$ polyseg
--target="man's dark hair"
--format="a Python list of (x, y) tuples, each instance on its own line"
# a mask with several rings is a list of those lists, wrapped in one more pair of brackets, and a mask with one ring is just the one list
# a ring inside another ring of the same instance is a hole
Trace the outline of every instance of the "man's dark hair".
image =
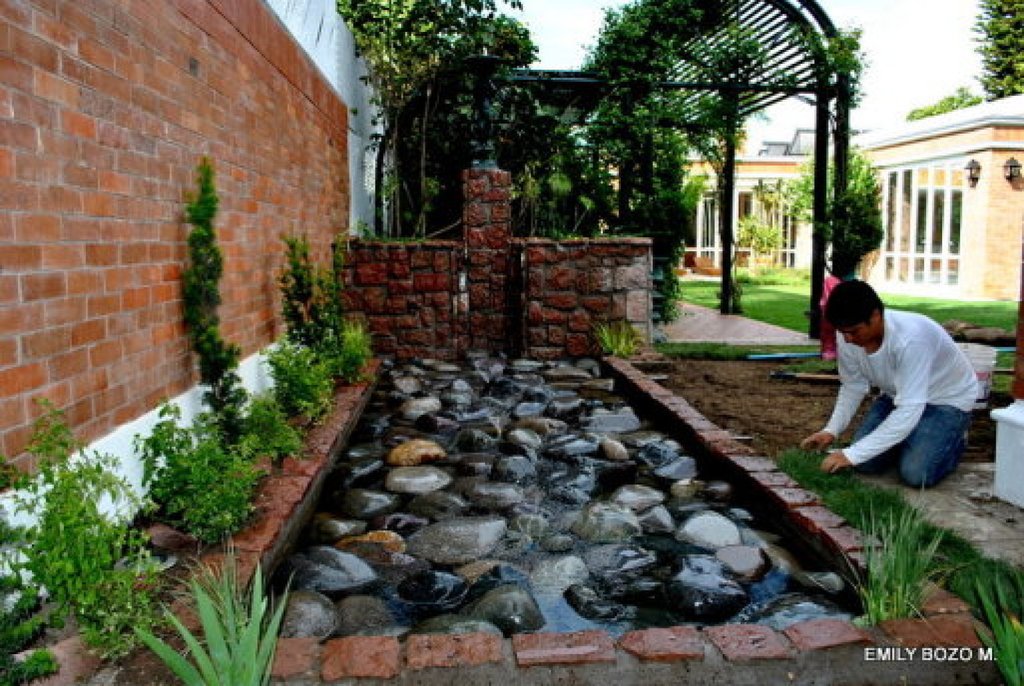
[(828, 321), (837, 329), (847, 328), (868, 322), (873, 312), (877, 309), (880, 313), (884, 313), (884, 305), (877, 294), (871, 286), (865, 282), (857, 280), (840, 282), (829, 294), (825, 310), (825, 315)]

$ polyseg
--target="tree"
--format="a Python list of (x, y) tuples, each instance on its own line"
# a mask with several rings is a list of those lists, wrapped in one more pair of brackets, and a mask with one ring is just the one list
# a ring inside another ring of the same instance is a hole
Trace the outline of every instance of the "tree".
[(993, 100), (1017, 94), (1024, 93), (1024, 61), (1020, 58), (1024, 50), (1024, 0), (980, 0), (980, 13), (974, 29), (981, 35), (979, 50), (982, 57), (983, 73), (981, 79), (982, 86), (988, 99)]
[[(878, 248), (884, 236), (881, 213), (881, 191), (876, 173), (867, 157), (857, 149), (851, 149), (848, 164), (848, 177), (846, 193), (835, 199), (831, 191), (832, 187), (833, 170), (830, 165), (828, 181), (830, 200), (826, 225), (820, 228), (831, 245), (831, 255), (828, 266), (830, 273), (842, 278), (848, 276), (854, 272), (862, 258)], [(786, 193), (795, 216), (804, 221), (812, 221), (813, 191), (813, 159), (803, 166), (801, 176), (788, 185)]]
[[(391, 235), (425, 235), (432, 200), (444, 194), (443, 184), (458, 183), (458, 168), (449, 180), (437, 176), (438, 166), (445, 167), (446, 151), (437, 149), (438, 141), (469, 141), (457, 128), (467, 126), (472, 117), (464, 58), (486, 51), (506, 57), (512, 66), (528, 64), (535, 50), (523, 26), (496, 13), (499, 2), (518, 9), (520, 0), (338, 0), (338, 9), (355, 36), (358, 49), (370, 67), (369, 76), (382, 133), (375, 142), (376, 233)], [(388, 205), (388, 221), (386, 226), (384, 206)]]
[(960, 87), (951, 95), (945, 97), (933, 104), (911, 110), (906, 117), (906, 121), (914, 121), (980, 104), (984, 100), (981, 96), (971, 93), (967, 87)]

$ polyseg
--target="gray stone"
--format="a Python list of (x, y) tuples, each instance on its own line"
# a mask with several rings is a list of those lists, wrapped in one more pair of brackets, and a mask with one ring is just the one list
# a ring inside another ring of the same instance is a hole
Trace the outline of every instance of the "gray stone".
[(502, 635), (501, 630), (489, 622), (456, 614), (443, 614), (425, 620), (417, 624), (412, 628), (411, 633), (416, 634), (459, 634), (482, 633)]
[(763, 576), (770, 566), (770, 561), (765, 553), (757, 547), (741, 545), (725, 546), (717, 550), (715, 556), (730, 572), (746, 581), (753, 581)]
[(546, 534), (549, 529), (550, 525), (546, 517), (540, 514), (525, 513), (514, 516), (509, 525), (510, 530), (522, 533), (534, 539), (540, 539)]
[(518, 429), (524, 429), (532, 431), (542, 438), (563, 433), (567, 430), (567, 424), (560, 420), (548, 417), (526, 417), (516, 421), (514, 427)]
[(505, 457), (498, 461), (494, 468), (494, 477), (496, 480), (522, 484), (530, 483), (536, 480), (537, 476), (537, 470), (535, 465), (528, 457), (516, 455)]
[(641, 425), (640, 421), (631, 408), (627, 407), (614, 412), (602, 411), (597, 411), (585, 420), (584, 426), (585, 430), (597, 433), (614, 433), (619, 434), (633, 432), (639, 429)]
[(537, 450), (542, 446), (543, 442), (540, 436), (535, 431), (524, 428), (516, 428), (507, 433), (506, 440), (516, 445), (533, 450)]
[(400, 467), (390, 470), (385, 481), (385, 488), (391, 492), (410, 494), (421, 494), (436, 491), (444, 488), (450, 484), (452, 480), (451, 476), (444, 471), (432, 466), (413, 466), (411, 467)]
[(374, 583), (377, 579), (377, 573), (364, 561), (355, 555), (324, 546), (316, 546), (288, 558), (286, 565), (292, 574), (292, 587), (297, 590), (317, 591), (332, 596), (356, 592)]
[(461, 515), (469, 506), (468, 501), (456, 494), (446, 491), (436, 491), (415, 497), (409, 504), (408, 508), (410, 512), (421, 517), (437, 521), (450, 519)]
[(406, 395), (413, 395), (422, 391), (423, 387), (422, 382), (418, 378), (411, 376), (403, 376), (392, 379), (391, 384), (398, 391)]
[(414, 398), (407, 401), (402, 404), (398, 411), (403, 418), (409, 420), (415, 420), (421, 415), (440, 411), (443, 405), (440, 399), (436, 397), (425, 397), (423, 398)]
[(511, 483), (483, 481), (472, 485), (466, 492), (467, 499), (477, 506), (492, 510), (504, 510), (524, 500), (524, 494), (523, 489)]
[(573, 526), (573, 532), (584, 539), (593, 542), (618, 542), (627, 540), (641, 533), (641, 527), (636, 515), (630, 509), (612, 503), (600, 502), (593, 502), (586, 506), (581, 513), (579, 518)]
[(313, 537), (316, 542), (320, 543), (331, 544), (346, 536), (359, 535), (366, 531), (368, 525), (364, 521), (352, 519), (338, 519), (322, 513), (314, 517), (313, 528), (314, 532)]
[(665, 501), (665, 494), (658, 490), (647, 486), (634, 484), (622, 486), (615, 490), (610, 499), (611, 502), (627, 508), (635, 512), (642, 512)]
[(662, 466), (654, 470), (653, 474), (660, 479), (672, 482), (676, 482), (687, 479), (693, 479), (697, 473), (696, 461), (692, 458), (687, 456), (682, 456), (677, 459)]
[(586, 582), (589, 577), (589, 571), (585, 562), (577, 556), (570, 555), (562, 557), (545, 559), (538, 562), (534, 567), (530, 575), (530, 581), (538, 594), (562, 594), (566, 588), (574, 584)]
[(280, 636), (287, 638), (326, 638), (334, 633), (337, 627), (338, 619), (334, 604), (329, 598), (319, 592), (307, 590), (297, 590), (289, 594), (280, 629)]
[(542, 375), (547, 379), (551, 381), (579, 380), (584, 381), (589, 380), (593, 378), (590, 372), (576, 367), (563, 365), (542, 371)]
[(645, 511), (638, 516), (643, 531), (647, 533), (674, 533), (676, 526), (673, 517), (665, 506), (658, 505)]
[(464, 614), (490, 623), (498, 627), (505, 636), (538, 630), (544, 625), (545, 620), (536, 601), (528, 591), (517, 585), (505, 585), (490, 590), (464, 610)]
[(466, 563), (486, 556), (493, 550), (506, 532), (507, 526), (504, 519), (493, 517), (459, 517), (433, 524), (418, 531), (409, 537), (407, 549), (409, 553), (426, 559), (437, 564), (453, 565)]
[(339, 621), (337, 631), (338, 636), (365, 635), (380, 635), (382, 629), (396, 625), (396, 620), (385, 601), (379, 597), (367, 595), (352, 595), (341, 600), (336, 604), (336, 608)]
[(544, 538), (541, 542), (541, 548), (549, 552), (566, 552), (575, 548), (575, 540), (570, 534), (553, 534)]
[(341, 513), (353, 518), (365, 520), (394, 511), (398, 508), (400, 501), (399, 497), (393, 494), (378, 491), (363, 489), (349, 489), (345, 494), (340, 504)]
[(513, 411), (513, 416), (517, 419), (522, 419), (528, 417), (535, 417), (543, 414), (547, 405), (542, 402), (523, 402), (516, 405)]
[(720, 514), (710, 511), (705, 511), (692, 516), (677, 530), (676, 539), (713, 549), (740, 544), (741, 539), (739, 530), (735, 523)]

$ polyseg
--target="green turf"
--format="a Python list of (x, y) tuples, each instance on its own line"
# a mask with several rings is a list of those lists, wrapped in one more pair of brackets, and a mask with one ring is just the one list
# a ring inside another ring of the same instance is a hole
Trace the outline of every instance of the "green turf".
[[(804, 333), (808, 331), (808, 320), (805, 313), (810, 307), (810, 283), (780, 285), (774, 284), (762, 284), (754, 280), (741, 285), (743, 314), (750, 318)], [(941, 323), (951, 320), (960, 320), (980, 326), (992, 326), (1012, 331), (1016, 330), (1018, 303), (1011, 301), (991, 301), (971, 302), (879, 293), (888, 307), (922, 313)], [(681, 286), (684, 301), (717, 309), (720, 283), (711, 281), (684, 281)]]

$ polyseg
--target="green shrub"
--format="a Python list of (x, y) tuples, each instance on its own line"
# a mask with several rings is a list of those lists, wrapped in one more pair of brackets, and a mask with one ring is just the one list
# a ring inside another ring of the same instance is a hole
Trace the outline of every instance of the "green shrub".
[[(14, 655), (25, 648), (42, 633), (45, 627), (45, 618), (39, 614), (40, 605), (37, 592), (24, 586), (15, 574), (0, 576), (0, 685), (13, 686), (24, 684), (57, 671), (58, 666), (52, 654), (46, 650), (33, 650), (25, 660), (15, 660)], [(9, 542), (15, 539), (15, 532), (0, 518), (0, 540)]]
[(24, 530), (25, 546), (23, 568), (31, 572), (34, 582), (45, 588), (56, 609), (51, 618), (59, 625), (69, 611), (77, 618), (85, 642), (107, 658), (125, 654), (135, 645), (131, 628), (152, 626), (156, 620), (153, 593), (156, 572), (144, 547), (144, 536), (121, 521), (115, 521), (101, 512), (100, 505), (106, 502), (119, 512), (134, 512), (142, 505), (127, 483), (115, 474), (117, 464), (109, 455), (73, 456), (78, 447), (60, 413), (50, 408), (39, 421), (27, 450), (40, 459), (38, 477), (27, 481), (15, 497), (15, 509), (38, 514), (36, 522)]
[(643, 336), (628, 322), (620, 321), (609, 323), (596, 323), (593, 328), (595, 338), (602, 351), (606, 354), (622, 357), (628, 357), (637, 352), (643, 342)]
[(324, 415), (330, 407), (333, 388), (333, 380), (328, 364), (320, 359), (312, 349), (289, 341), (282, 341), (266, 357), (274, 383), (273, 394), (282, 411), (290, 417), (305, 417), (314, 421)]
[(341, 333), (341, 345), (331, 365), (334, 375), (343, 379), (349, 384), (359, 380), (363, 368), (372, 355), (371, 337), (362, 322), (352, 321), (345, 321), (342, 326)]
[(240, 449), (249, 455), (267, 455), (276, 461), (288, 456), (296, 454), (302, 446), (302, 440), (298, 431), (287, 422), (287, 418), (272, 394), (264, 394), (251, 399), (246, 415)]
[(223, 569), (218, 573), (206, 567), (189, 585), (202, 628), (202, 641), (168, 611), (168, 617), (183, 639), (191, 656), (191, 662), (170, 646), (147, 631), (137, 632), (140, 639), (188, 686), (264, 686), (269, 683), (278, 637), (278, 633), (288, 595), (278, 599), (278, 607), (271, 613), (270, 603), (264, 593), (261, 569), (257, 566), (248, 594), (241, 588), (233, 556), (229, 555)]
[(144, 461), (144, 481), (158, 507), (157, 516), (207, 542), (218, 541), (240, 529), (251, 513), (253, 493), (260, 474), (242, 446), (227, 448), (210, 417), (200, 418), (191, 429), (179, 426), (180, 409), (167, 403), (160, 411), (161, 419), (147, 438), (137, 440)]
[(908, 507), (879, 516), (872, 512), (866, 517), (864, 531), (869, 544), (865, 547), (866, 578), (858, 589), (864, 608), (866, 622), (873, 625), (889, 619), (908, 618), (918, 615), (927, 582), (937, 576), (936, 555), (944, 536), (942, 531), (934, 531), (928, 536), (929, 526), (917, 509)]

